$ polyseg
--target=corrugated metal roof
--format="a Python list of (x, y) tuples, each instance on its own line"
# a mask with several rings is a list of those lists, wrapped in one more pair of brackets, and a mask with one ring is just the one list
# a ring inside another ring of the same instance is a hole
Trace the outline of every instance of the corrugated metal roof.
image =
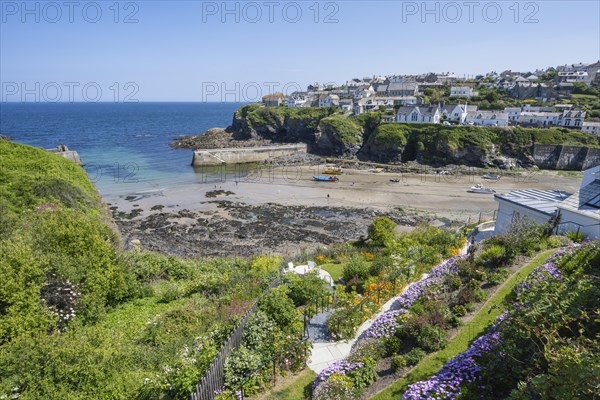
[(520, 190), (512, 191), (506, 194), (496, 194), (495, 198), (500, 199), (529, 208), (549, 215), (554, 214), (559, 204), (569, 197), (572, 193), (556, 190), (525, 189), (527, 190)]
[(595, 219), (600, 218), (600, 179), (596, 179), (587, 185), (581, 188), (579, 192), (576, 193), (560, 203), (560, 208), (580, 213), (595, 218)]

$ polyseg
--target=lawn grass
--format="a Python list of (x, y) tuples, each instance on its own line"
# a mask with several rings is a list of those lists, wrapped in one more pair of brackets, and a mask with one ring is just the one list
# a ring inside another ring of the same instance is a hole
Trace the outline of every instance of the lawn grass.
[(452, 358), (465, 351), (472, 340), (481, 335), (486, 327), (488, 327), (503, 310), (502, 304), (504, 300), (512, 291), (521, 282), (536, 268), (543, 264), (547, 257), (553, 253), (555, 249), (545, 251), (539, 254), (526, 265), (508, 279), (494, 295), (488, 299), (470, 322), (460, 328), (457, 334), (447, 347), (440, 351), (430, 354), (418, 364), (404, 377), (396, 381), (391, 385), (371, 398), (375, 400), (399, 399), (410, 384), (427, 379), (437, 372), (447, 362)]
[(334, 281), (335, 282), (336, 282), (342, 277), (344, 264), (343, 263), (337, 264), (332, 263), (328, 263), (326, 264), (320, 265), (321, 268), (329, 273), (332, 277)]
[(310, 399), (310, 387), (317, 375), (310, 369), (307, 368), (295, 376), (290, 376), (283, 382), (283, 386), (279, 387), (276, 386), (273, 390), (261, 397), (261, 400), (295, 400)]

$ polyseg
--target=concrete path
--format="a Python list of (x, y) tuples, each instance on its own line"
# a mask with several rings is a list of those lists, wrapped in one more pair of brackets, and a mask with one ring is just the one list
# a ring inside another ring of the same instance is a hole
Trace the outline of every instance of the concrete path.
[[(354, 338), (347, 341), (340, 341), (336, 342), (320, 340), (311, 336), (310, 339), (313, 344), (311, 356), (308, 362), (308, 367), (317, 374), (336, 361), (344, 359), (348, 357), (354, 345), (363, 338), (365, 332), (381, 314), (391, 309), (393, 304), (414, 282), (409, 285), (405, 287), (401, 293), (387, 301), (381, 308), (379, 312), (363, 323), (358, 329)], [(326, 333), (327, 325), (327, 319), (323, 322), (321, 313), (311, 319), (311, 324), (316, 317), (320, 316), (316, 323), (324, 324)], [(423, 274), (419, 281), (427, 278), (428, 274)]]

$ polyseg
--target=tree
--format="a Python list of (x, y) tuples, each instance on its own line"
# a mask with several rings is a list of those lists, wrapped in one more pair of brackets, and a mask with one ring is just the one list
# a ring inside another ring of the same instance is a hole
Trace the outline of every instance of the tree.
[(377, 217), (371, 225), (368, 230), (368, 238), (374, 246), (386, 247), (390, 247), (396, 239), (397, 235), (395, 230), (397, 226), (395, 222), (390, 219), (386, 217)]

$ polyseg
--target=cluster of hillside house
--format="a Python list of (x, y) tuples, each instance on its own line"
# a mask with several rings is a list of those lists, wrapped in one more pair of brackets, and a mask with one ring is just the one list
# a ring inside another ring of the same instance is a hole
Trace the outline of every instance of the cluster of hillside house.
[[(478, 110), (477, 106), (467, 104), (470, 99), (479, 95), (473, 86), (480, 85), (489, 88), (494, 87), (505, 91), (516, 98), (536, 99), (541, 101), (554, 100), (568, 96), (575, 83), (581, 82), (588, 86), (595, 82), (600, 82), (600, 61), (592, 64), (573, 64), (526, 73), (507, 71), (498, 74), (494, 72), (474, 77), (460, 77), (452, 73), (411, 75), (375, 76), (371, 78), (353, 79), (342, 85), (331, 84), (327, 85), (317, 84), (309, 85), (306, 91), (296, 91), (287, 96), (280, 92), (263, 97), (263, 103), (268, 106), (307, 107), (336, 107), (348, 114), (358, 115), (375, 110), (394, 110), (394, 115), (385, 115), (386, 122), (421, 123), (448, 123), (483, 126), (499, 126), (518, 125), (544, 127), (557, 126), (580, 129), (590, 133), (600, 134), (600, 123), (592, 122), (585, 122), (586, 111), (576, 110), (567, 104), (550, 107), (512, 107), (501, 110)], [(449, 89), (449, 97), (457, 100), (455, 104), (425, 105), (427, 89)], [(542, 82), (540, 77), (553, 71), (553, 83)]]

